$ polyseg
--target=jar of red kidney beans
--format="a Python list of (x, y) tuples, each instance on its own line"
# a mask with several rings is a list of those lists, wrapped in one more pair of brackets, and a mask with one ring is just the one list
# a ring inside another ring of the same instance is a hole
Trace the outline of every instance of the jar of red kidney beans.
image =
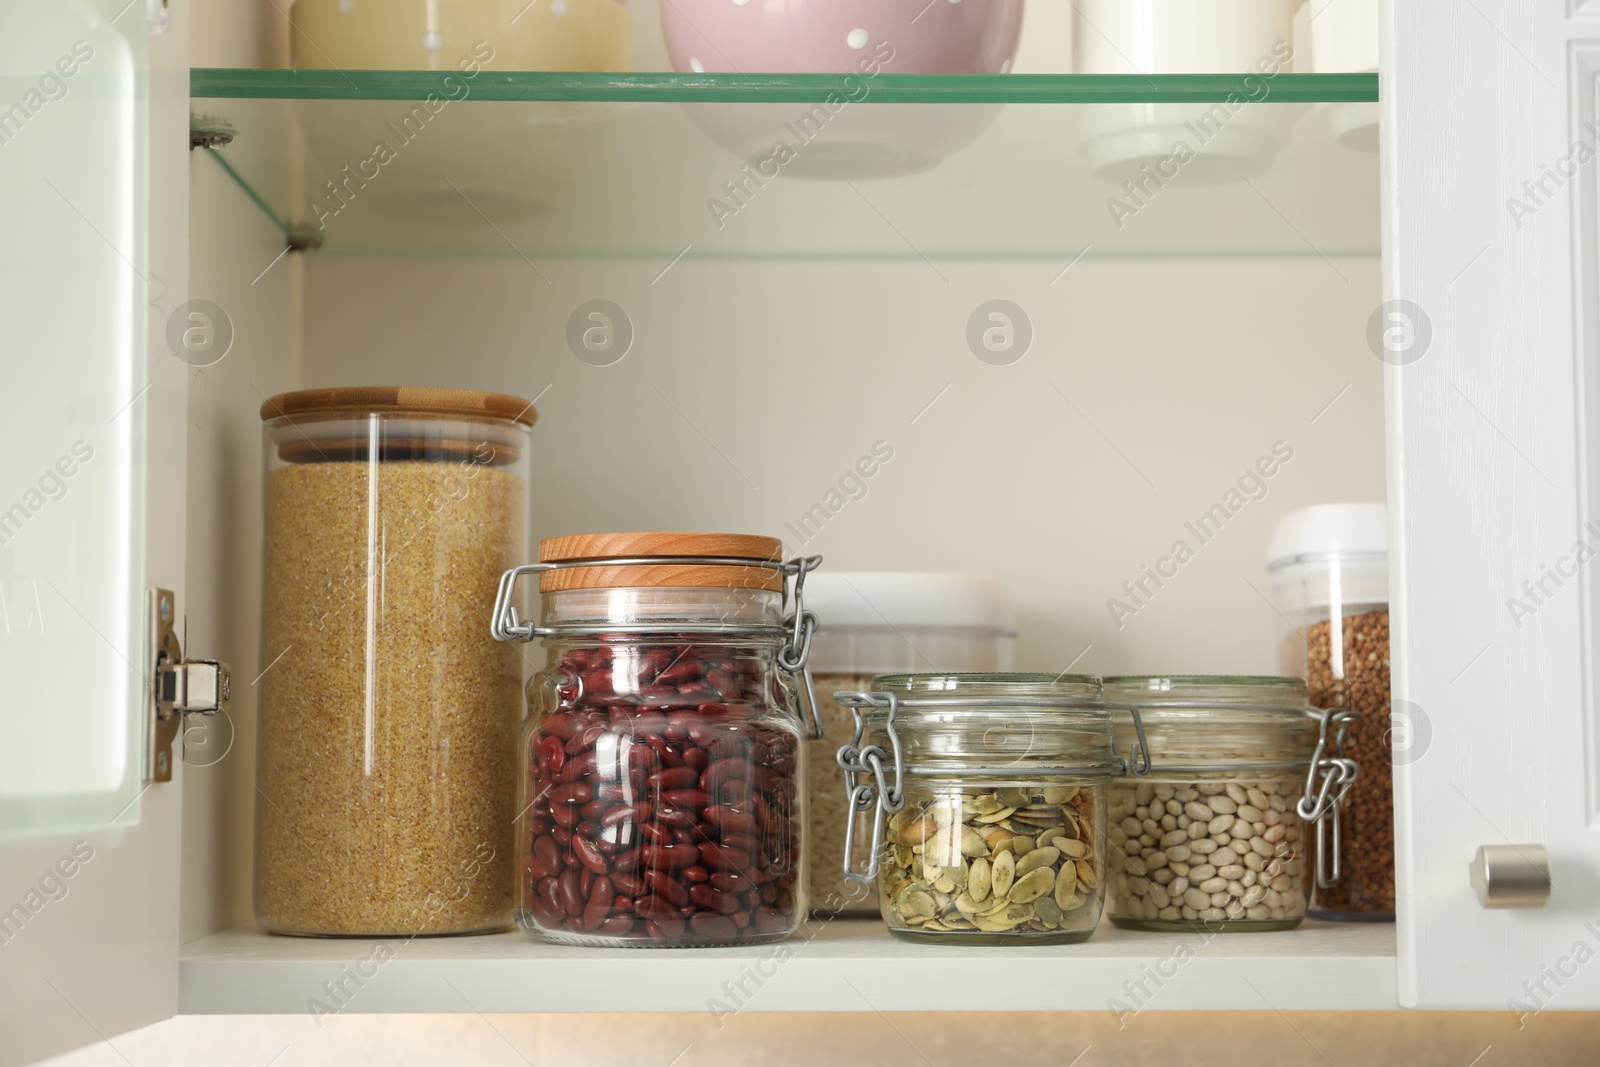
[[(524, 930), (561, 943), (611, 947), (689, 947), (770, 942), (788, 937), (804, 913), (801, 838), (804, 821), (800, 740), (815, 727), (815, 702), (806, 661), (817, 619), (803, 608), (804, 576), (821, 558), (784, 562), (777, 539), (739, 535), (680, 533), (623, 533), (550, 538), (540, 543), (540, 562), (505, 573), (497, 600), (493, 631), (499, 640), (544, 640), (548, 664), (527, 683), (529, 713), (521, 734), (516, 915)], [(517, 609), (518, 578), (539, 574), (541, 601), (537, 622), (522, 622)]]

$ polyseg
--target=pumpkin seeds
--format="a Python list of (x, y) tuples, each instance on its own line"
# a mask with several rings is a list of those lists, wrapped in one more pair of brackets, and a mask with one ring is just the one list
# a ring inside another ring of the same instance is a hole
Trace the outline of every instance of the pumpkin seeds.
[(1063, 912), (1072, 906), (1072, 900), (1077, 884), (1076, 867), (1074, 863), (1069, 862), (1062, 865), (1057, 875), (1054, 890), (1054, 896), (1055, 902)]
[(992, 890), (996, 898), (1005, 899), (1015, 879), (1016, 867), (1014, 854), (1010, 852), (1003, 852), (998, 854), (992, 867), (991, 878)]
[(991, 887), (991, 865), (988, 859), (979, 857), (973, 861), (968, 873), (968, 891), (972, 900), (981, 902), (988, 897)]
[(887, 821), (880, 888), (891, 927), (960, 937), (965, 933), (1033, 935), (1061, 932), (1086, 933), (1099, 919), (1100, 804), (1093, 791), (1072, 786), (1008, 786), (986, 790), (938, 790), (921, 798), (909, 797), (906, 806)]
[(1034, 869), (1018, 878), (1011, 888), (1007, 898), (1019, 903), (1031, 903), (1052, 890), (1054, 882), (1054, 872), (1049, 868)]
[(1043, 847), (1031, 850), (1017, 862), (1016, 873), (1020, 876), (1041, 867), (1053, 867), (1061, 855), (1060, 850), (1052, 847)]

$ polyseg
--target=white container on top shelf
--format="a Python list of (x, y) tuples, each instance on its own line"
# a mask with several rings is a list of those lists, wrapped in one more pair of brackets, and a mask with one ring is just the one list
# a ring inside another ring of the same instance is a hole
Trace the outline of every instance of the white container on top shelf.
[(1313, 70), (1320, 73), (1377, 71), (1379, 64), (1379, 0), (1303, 0), (1309, 10)]
[(982, 576), (933, 573), (865, 572), (820, 572), (807, 579), (805, 594), (808, 606), (817, 612), (820, 626), (813, 643), (811, 663), (814, 673), (867, 675), (890, 672), (999, 671), (1010, 670), (1016, 635), (1013, 608), (1007, 588), (997, 579)]
[(1131, 180), (1149, 195), (1168, 181), (1223, 182), (1264, 173), (1287, 142), (1291, 124), (1304, 108), (1276, 103), (1267, 108), (1250, 106), (1270, 97), (1272, 78), (1293, 69), (1293, 0), (1215, 0), (1202, 4), (1186, 0), (1080, 0), (1074, 6), (1074, 70), (1081, 74), (1143, 74), (1232, 73), (1253, 75), (1246, 96), (1231, 104), (1128, 104), (1083, 109), (1079, 130), (1080, 144), (1099, 176), (1120, 183)]
[[(1375, 72), (1379, 69), (1379, 0), (1302, 0), (1301, 14), (1309, 27), (1310, 69), (1317, 73)], [(1361, 151), (1376, 152), (1378, 144), (1378, 110), (1373, 103), (1329, 102), (1317, 105), (1317, 109), (1331, 125), (1339, 144)]]

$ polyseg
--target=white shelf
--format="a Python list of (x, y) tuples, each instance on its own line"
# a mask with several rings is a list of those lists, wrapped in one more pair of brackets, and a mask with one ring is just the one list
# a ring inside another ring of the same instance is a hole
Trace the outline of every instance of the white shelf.
[[(537, 943), (518, 933), (465, 938), (386, 940), (393, 956), (348, 997), (344, 1010), (364, 1013), (545, 1012), (705, 1012), (740, 1006), (723, 984), (745, 981), (744, 1011), (1106, 1010), (1112, 999), (1137, 1007), (1123, 983), (1144, 981), (1148, 1010), (1372, 1010), (1398, 1007), (1395, 928), (1388, 924), (1307, 924), (1295, 931), (1255, 934), (1158, 934), (1127, 932), (1104, 924), (1093, 939), (1080, 945), (1018, 949), (923, 946), (892, 940), (877, 921), (836, 920), (778, 946), (672, 951), (582, 949)], [(373, 959), (380, 941), (284, 938), (241, 927), (186, 944), (180, 966), (180, 1011), (187, 1014), (292, 1014), (310, 1011), (312, 997), (333, 1008), (322, 984), (342, 978), (345, 965)], [(794, 954), (780, 964), (781, 948)]]

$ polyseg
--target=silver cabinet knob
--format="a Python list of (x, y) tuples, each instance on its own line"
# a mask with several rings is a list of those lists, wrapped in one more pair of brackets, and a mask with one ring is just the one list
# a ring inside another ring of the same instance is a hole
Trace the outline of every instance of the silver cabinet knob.
[(1553, 889), (1548, 851), (1541, 845), (1486, 845), (1479, 847), (1470, 867), (1471, 883), (1483, 908), (1526, 908), (1547, 906)]

